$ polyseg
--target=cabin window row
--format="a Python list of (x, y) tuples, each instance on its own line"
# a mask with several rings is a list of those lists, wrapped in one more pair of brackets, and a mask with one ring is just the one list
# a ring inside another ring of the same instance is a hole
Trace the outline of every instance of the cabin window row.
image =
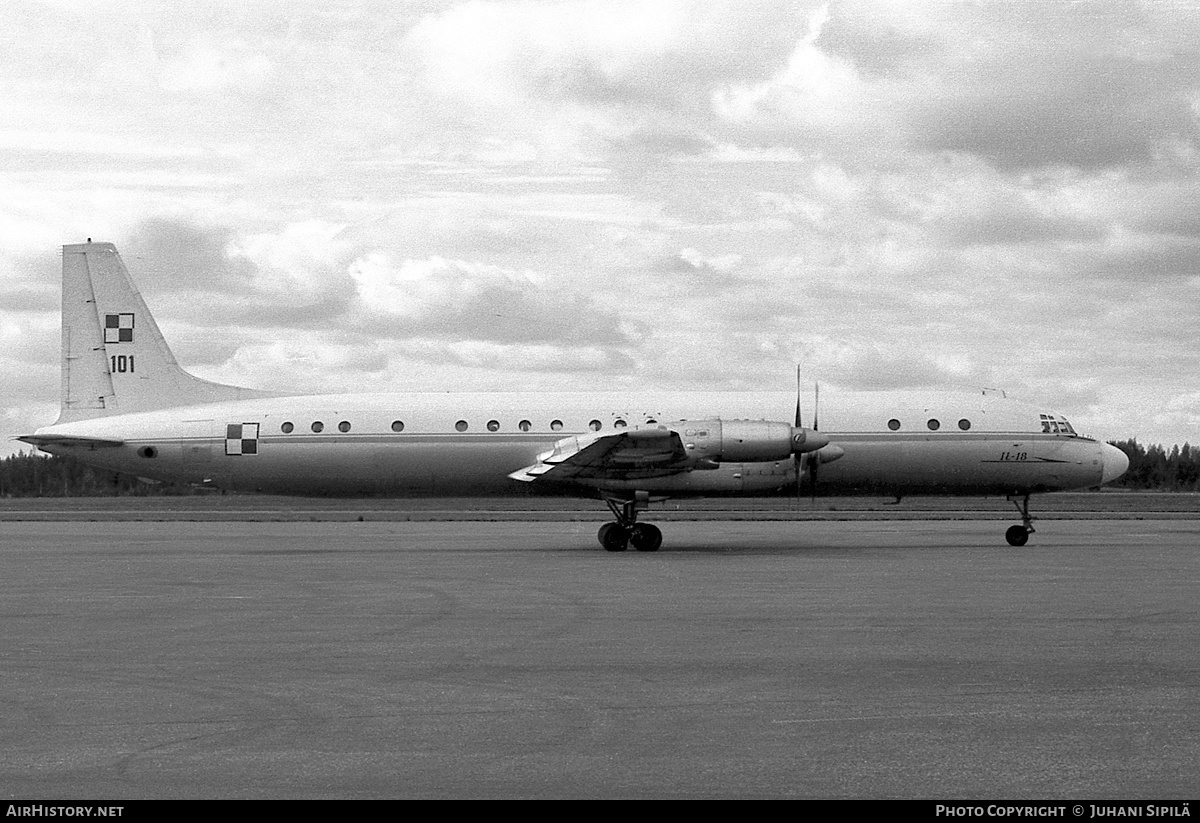
[[(523, 432), (530, 432), (533, 428), (533, 422), (527, 419), (523, 419), (517, 423), (517, 429)], [(503, 427), (498, 420), (492, 419), (487, 422), (485, 428), (490, 432), (497, 432)], [(467, 420), (459, 419), (454, 426), (455, 430), (459, 432), (466, 432), (471, 428)], [(556, 432), (561, 431), (564, 427), (563, 420), (555, 419), (549, 422), (549, 430)], [(321, 421), (313, 421), (310, 426), (312, 433), (320, 433), (324, 431), (326, 425)], [(398, 433), (405, 431), (405, 423), (400, 420), (396, 420), (391, 423), (391, 431)], [(281, 424), (281, 431), (286, 434), (292, 433), (296, 428), (295, 424), (289, 420)], [(593, 431), (599, 431), (604, 426), (599, 419), (593, 419), (588, 423), (588, 428)], [(337, 426), (338, 431), (345, 433), (350, 431), (352, 427), (350, 421), (340, 421)], [(618, 418), (613, 423), (613, 428), (622, 429), (627, 427), (628, 423), (623, 419)], [(650, 418), (645, 421), (646, 425), (656, 425), (658, 420)]]
[[(310, 426), (311, 431), (315, 433), (319, 433), (324, 431), (325, 425), (322, 421), (313, 421)], [(346, 433), (350, 431), (352, 427), (350, 421), (340, 421), (337, 425), (338, 432)], [(295, 425), (289, 421), (281, 424), (281, 431), (286, 434), (291, 433), (295, 430)]]
[[(941, 423), (937, 418), (932, 418), (926, 421), (926, 427), (931, 431), (938, 431), (941, 427)], [(892, 431), (896, 431), (900, 429), (902, 424), (899, 419), (893, 418), (888, 421), (888, 428)], [(968, 431), (971, 427), (971, 423), (969, 419), (963, 418), (958, 421), (958, 428), (963, 431)]]

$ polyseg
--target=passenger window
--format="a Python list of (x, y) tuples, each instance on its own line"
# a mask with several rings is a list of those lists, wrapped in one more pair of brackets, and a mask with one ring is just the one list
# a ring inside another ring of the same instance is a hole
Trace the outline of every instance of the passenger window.
[(560, 431), (563, 427), (563, 421), (556, 419), (551, 421), (550, 426), (551, 430), (556, 431)]
[(405, 426), (402, 421), (397, 420), (392, 422), (391, 426), (391, 430), (398, 433), (404, 431)]
[(339, 431), (343, 433), (349, 432), (351, 428), (351, 424), (347, 421), (341, 421), (338, 425)]
[(518, 425), (518, 428), (523, 432), (527, 432), (531, 430), (532, 426), (531, 421), (527, 420), (521, 420)]
[(893, 418), (888, 421), (888, 428), (893, 431), (898, 431), (901, 425), (898, 419)]
[(653, 425), (657, 424), (657, 420), (652, 418), (650, 418), (645, 421), (646, 426), (647, 425)]
[(323, 423), (319, 421), (316, 421), (311, 424), (311, 429), (314, 433), (318, 433), (322, 432), (324, 427)]
[(619, 418), (613, 422), (614, 428), (622, 429), (628, 426), (625, 420)]
[(294, 429), (293, 423), (289, 422), (284, 422), (281, 426), (281, 431), (286, 434), (287, 433), (291, 433)]
[(599, 431), (602, 426), (601, 421), (594, 419), (589, 422), (589, 428), (593, 431)]
[(488, 431), (492, 432), (496, 432), (500, 427), (499, 421), (494, 420), (490, 420), (487, 424)]
[(937, 431), (940, 427), (940, 422), (936, 419), (931, 419), (926, 422), (929, 430), (933, 431)]
[(958, 426), (961, 430), (966, 431), (971, 428), (971, 422), (967, 419), (963, 418), (958, 421)]
[(458, 420), (455, 425), (455, 429), (459, 432), (464, 432), (468, 430), (468, 423), (464, 420)]

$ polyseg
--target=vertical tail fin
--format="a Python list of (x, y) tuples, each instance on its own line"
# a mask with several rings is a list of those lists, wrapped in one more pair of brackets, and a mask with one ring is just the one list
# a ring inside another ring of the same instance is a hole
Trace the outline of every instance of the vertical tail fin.
[(213, 383), (194, 377), (180, 367), (112, 243), (89, 243), (63, 246), (62, 349), (62, 401), (58, 424), (114, 414), (263, 396), (273, 393)]

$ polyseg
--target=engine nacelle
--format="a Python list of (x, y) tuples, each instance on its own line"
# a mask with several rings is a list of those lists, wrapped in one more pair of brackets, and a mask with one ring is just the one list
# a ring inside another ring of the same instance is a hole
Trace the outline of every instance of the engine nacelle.
[(697, 421), (679, 421), (669, 427), (679, 434), (690, 458), (697, 461), (757, 463), (789, 459), (793, 454), (814, 451), (828, 444), (828, 438), (816, 431), (792, 426), (786, 423), (760, 420), (731, 420), (713, 419)]

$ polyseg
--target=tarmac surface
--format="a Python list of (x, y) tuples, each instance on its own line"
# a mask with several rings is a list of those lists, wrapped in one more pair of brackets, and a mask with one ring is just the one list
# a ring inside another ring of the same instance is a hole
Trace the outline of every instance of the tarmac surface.
[(871, 797), (1167, 800), (1197, 796), (1200, 785), (1200, 519), (1042, 520), (1026, 548), (1009, 548), (997, 520), (685, 521), (664, 523), (665, 543), (659, 553), (606, 554), (595, 541), (600, 515), (590, 521), (176, 522), (7, 520), (0, 534), (0, 795), (25, 799), (490, 797)]

